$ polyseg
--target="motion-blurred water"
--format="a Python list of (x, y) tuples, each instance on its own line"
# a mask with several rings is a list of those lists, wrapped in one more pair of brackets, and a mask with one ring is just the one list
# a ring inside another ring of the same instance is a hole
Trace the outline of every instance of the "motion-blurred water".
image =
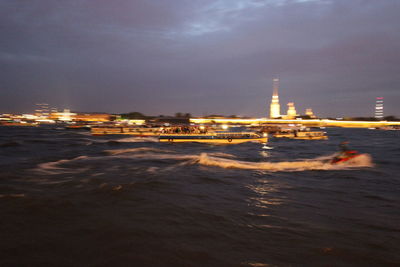
[[(330, 139), (326, 141), (310, 141), (271, 139), (266, 150), (258, 143), (218, 146), (206, 144), (187, 143), (175, 144), (158, 143), (156, 139), (137, 138), (126, 136), (91, 137), (89, 133), (48, 127), (34, 128), (0, 127), (0, 266), (256, 266), (319, 265), (328, 266), (369, 265), (379, 266), (400, 264), (400, 204), (400, 154), (399, 131), (383, 131), (363, 129), (327, 129)], [(345, 140), (350, 141), (350, 147), (364, 153), (360, 160), (344, 166), (333, 166), (326, 162), (338, 149), (338, 144)]]

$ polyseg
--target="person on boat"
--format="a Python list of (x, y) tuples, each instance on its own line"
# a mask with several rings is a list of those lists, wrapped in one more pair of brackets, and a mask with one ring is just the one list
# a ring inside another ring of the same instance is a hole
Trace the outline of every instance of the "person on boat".
[(349, 151), (349, 150), (348, 146), (347, 146), (349, 142), (348, 141), (344, 141), (340, 143), (339, 148), (340, 146), (340, 151), (343, 153), (345, 153)]
[(339, 144), (340, 152), (338, 156), (336, 157), (341, 159), (349, 157), (352, 153), (350, 152), (354, 152), (348, 148), (349, 141), (348, 143), (348, 141), (344, 141)]
[(346, 161), (356, 156), (358, 151), (350, 150), (347, 145), (349, 143), (348, 141), (344, 141), (339, 144), (340, 151), (337, 156), (336, 156), (332, 159), (332, 163), (336, 163)]

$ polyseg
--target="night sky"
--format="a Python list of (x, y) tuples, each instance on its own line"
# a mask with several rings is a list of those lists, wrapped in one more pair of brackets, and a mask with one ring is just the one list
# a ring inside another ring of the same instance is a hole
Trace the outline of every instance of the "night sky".
[(148, 115), (170, 114), (186, 112), (199, 116), (209, 114), (242, 115), (263, 117), (267, 115), (272, 92), (272, 79), (277, 76), (281, 79), (280, 96), (282, 111), (286, 113), (286, 103), (293, 100), (299, 113), (304, 113), (305, 108), (311, 107), (317, 116), (373, 116), (375, 96), (385, 97), (385, 115), (400, 115), (400, 0), (139, 0), (0, 0), (0, 112), (33, 112), (35, 103), (45, 102), (60, 109), (69, 108), (76, 111), (120, 113), (138, 111)]

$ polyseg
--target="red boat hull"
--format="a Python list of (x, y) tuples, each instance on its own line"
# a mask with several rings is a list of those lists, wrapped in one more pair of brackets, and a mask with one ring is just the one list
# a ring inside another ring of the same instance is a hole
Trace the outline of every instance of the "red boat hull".
[(347, 153), (346, 151), (346, 156), (342, 157), (339, 157), (339, 156), (332, 159), (331, 164), (338, 164), (346, 162), (356, 157), (360, 156), (361, 155), (356, 152), (358, 151), (348, 151)]

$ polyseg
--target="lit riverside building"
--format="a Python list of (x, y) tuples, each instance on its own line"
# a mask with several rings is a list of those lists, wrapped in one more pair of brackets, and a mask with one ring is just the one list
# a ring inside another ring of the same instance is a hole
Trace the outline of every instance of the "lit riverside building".
[(270, 118), (278, 118), (281, 116), (280, 113), (280, 108), (278, 92), (279, 86), (279, 80), (280, 79), (276, 78), (274, 79), (273, 80), (273, 93), (270, 108)]
[(381, 97), (376, 97), (375, 112), (375, 119), (377, 119), (382, 120), (384, 116), (383, 113), (383, 99), (385, 98)]

